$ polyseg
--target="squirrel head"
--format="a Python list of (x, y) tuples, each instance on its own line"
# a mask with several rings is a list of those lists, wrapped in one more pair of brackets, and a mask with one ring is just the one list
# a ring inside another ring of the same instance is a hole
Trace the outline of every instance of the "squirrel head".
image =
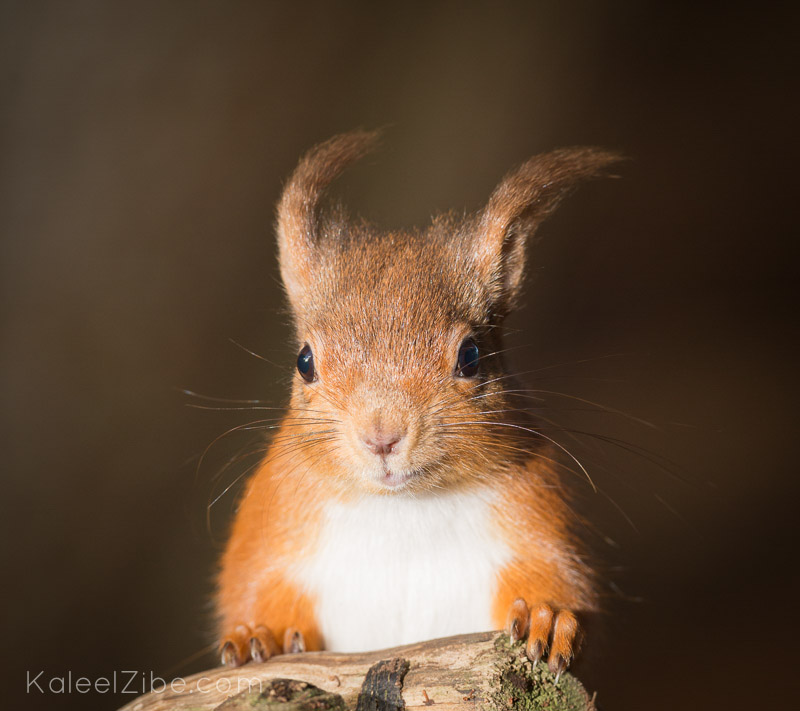
[[(292, 394), (293, 416), (307, 440), (306, 467), (319, 469), (352, 487), (383, 494), (463, 485), (527, 455), (515, 442), (520, 434), (499, 425), (510, 407), (503, 392), (509, 389), (502, 357), (501, 324), (518, 299), (524, 276), (527, 244), (540, 224), (579, 181), (601, 175), (618, 156), (591, 148), (562, 149), (533, 157), (503, 178), (479, 213), (462, 217), (436, 216), (424, 231), (383, 232), (361, 221), (349, 220), (340, 208), (324, 209), (321, 202), (326, 186), (350, 163), (365, 154), (378, 141), (376, 132), (353, 132), (332, 138), (312, 149), (301, 161), (287, 183), (278, 207), (277, 222), (280, 270), (294, 318), (299, 356)], [(299, 431), (292, 441), (304, 440)]]

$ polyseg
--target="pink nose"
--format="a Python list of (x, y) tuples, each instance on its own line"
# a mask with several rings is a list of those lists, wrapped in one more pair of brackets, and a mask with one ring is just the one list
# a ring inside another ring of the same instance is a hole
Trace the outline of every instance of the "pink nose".
[(397, 446), (400, 442), (403, 436), (401, 433), (395, 432), (373, 432), (363, 436), (363, 442), (368, 449), (375, 454), (384, 457), (395, 452)]

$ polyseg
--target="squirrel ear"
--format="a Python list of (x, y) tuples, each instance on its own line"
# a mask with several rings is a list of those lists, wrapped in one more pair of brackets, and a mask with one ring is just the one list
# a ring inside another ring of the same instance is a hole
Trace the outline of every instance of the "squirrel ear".
[(286, 184), (277, 209), (277, 228), (280, 270), (284, 285), (293, 307), (297, 309), (302, 295), (313, 278), (319, 236), (320, 210), (320, 201), (328, 184), (335, 178), (352, 162), (366, 154), (377, 142), (379, 132), (354, 131), (336, 136), (314, 147), (304, 156)]
[(478, 270), (488, 284), (497, 313), (504, 314), (511, 309), (520, 290), (524, 275), (526, 242), (536, 231), (540, 223), (552, 213), (564, 197), (582, 180), (604, 175), (606, 167), (620, 159), (619, 155), (592, 148), (579, 147), (562, 149), (535, 156), (507, 175), (493, 192), (486, 206), (478, 215), (473, 255)]

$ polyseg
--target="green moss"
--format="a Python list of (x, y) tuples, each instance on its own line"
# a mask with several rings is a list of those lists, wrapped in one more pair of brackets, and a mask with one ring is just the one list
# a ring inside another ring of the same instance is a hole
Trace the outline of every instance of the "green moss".
[(295, 680), (275, 679), (267, 683), (266, 689), (259, 692), (245, 692), (229, 699), (216, 707), (215, 711), (347, 711), (342, 696), (324, 691), (309, 683)]
[(524, 645), (520, 643), (510, 646), (507, 636), (500, 636), (495, 644), (497, 650), (506, 652), (506, 660), (497, 667), (497, 673), (490, 700), (494, 708), (502, 711), (590, 711), (591, 707), (584, 689), (580, 682), (569, 673), (562, 674), (556, 686), (554, 677), (543, 660), (534, 669), (524, 653)]

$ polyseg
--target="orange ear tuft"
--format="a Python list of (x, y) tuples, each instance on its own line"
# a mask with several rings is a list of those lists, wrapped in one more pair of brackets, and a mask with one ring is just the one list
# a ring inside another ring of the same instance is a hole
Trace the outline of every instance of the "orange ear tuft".
[(560, 202), (580, 181), (604, 175), (606, 167), (622, 158), (616, 154), (593, 148), (579, 147), (556, 150), (535, 156), (507, 175), (493, 192), (485, 208), (479, 215), (474, 246), (474, 257), (479, 273), (483, 275), (493, 292), (500, 312), (508, 312), (521, 286), (524, 271), (526, 242), (539, 226), (556, 208)]
[(363, 156), (373, 148), (379, 136), (379, 132), (356, 131), (336, 136), (312, 148), (303, 158), (287, 182), (277, 209), (277, 228), (281, 274), (290, 300), (295, 308), (301, 295), (312, 277), (319, 222), (319, 203), (327, 185), (334, 179), (352, 162)]

